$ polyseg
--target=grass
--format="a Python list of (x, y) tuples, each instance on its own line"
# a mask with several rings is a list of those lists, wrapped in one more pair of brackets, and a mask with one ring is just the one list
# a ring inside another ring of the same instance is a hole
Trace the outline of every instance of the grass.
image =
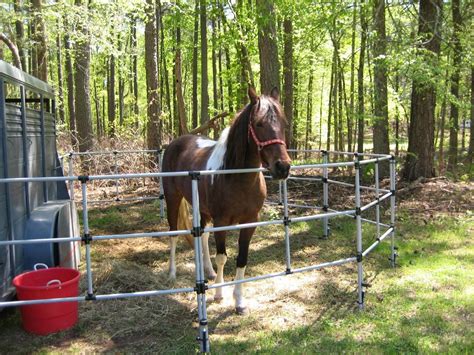
[[(364, 278), (371, 286), (367, 289), (365, 311), (358, 312), (356, 302), (356, 267), (352, 264), (248, 284), (245, 288), (250, 310), (247, 316), (239, 316), (234, 313), (230, 288), (224, 289), (224, 303), (214, 303), (209, 291), (208, 315), (212, 351), (216, 353), (356, 353), (432, 353), (437, 352), (474, 353), (474, 251), (472, 211), (448, 215), (439, 213), (423, 219), (401, 203), (398, 211), (397, 240), (400, 255), (395, 270), (389, 266), (389, 242), (385, 242), (364, 260)], [(18, 309), (8, 309), (0, 313), (0, 353), (125, 352), (192, 353), (196, 351), (197, 312), (194, 293), (174, 296), (80, 303), (80, 321), (73, 329), (44, 337), (32, 336), (21, 330), (21, 321)], [(167, 279), (167, 241), (160, 238), (95, 242), (92, 248), (94, 284), (98, 294), (193, 286), (193, 252), (183, 243), (178, 243), (178, 279), (173, 283)], [(298, 267), (355, 255), (354, 220), (347, 218), (340, 218), (331, 222), (332, 235), (328, 240), (320, 240), (321, 223), (304, 223), (291, 225), (292, 265)], [(93, 235), (166, 229), (166, 224), (158, 219), (158, 204), (149, 202), (91, 208), (89, 216)], [(258, 229), (251, 246), (247, 275), (251, 276), (284, 270), (284, 243), (280, 225)], [(235, 271), (236, 239), (233, 233), (228, 239), (229, 260), (225, 269), (225, 280), (231, 280)], [(364, 248), (373, 241), (373, 227), (364, 227)], [(263, 218), (278, 215), (277, 208), (265, 208)], [(80, 289), (86, 290), (83, 276)]]

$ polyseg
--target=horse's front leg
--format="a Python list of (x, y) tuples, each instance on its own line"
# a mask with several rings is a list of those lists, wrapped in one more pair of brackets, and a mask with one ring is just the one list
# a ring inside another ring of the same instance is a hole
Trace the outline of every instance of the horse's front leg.
[[(226, 248), (226, 234), (225, 230), (220, 232), (216, 232), (214, 233), (216, 244), (216, 257), (215, 259), (217, 267), (217, 276), (215, 282), (217, 284), (224, 282), (224, 267), (226, 263), (227, 259)], [(223, 288), (216, 288), (215, 292), (214, 301), (218, 302), (222, 301), (223, 297)]]
[[(245, 271), (247, 263), (248, 257), (248, 253), (250, 241), (255, 230), (255, 228), (249, 228), (240, 230), (239, 242), (238, 240), (239, 248), (239, 252), (237, 258), (237, 264), (235, 280), (236, 281), (243, 279), (245, 275)], [(233, 297), (234, 297), (236, 311), (238, 314), (242, 314), (246, 313), (246, 307), (245, 300), (243, 294), (243, 284), (236, 284), (234, 287)]]
[(208, 233), (203, 233), (202, 237), (203, 253), (204, 269), (206, 276), (208, 280), (214, 280), (216, 277), (216, 273), (213, 268), (210, 256), (209, 247), (209, 233), (207, 232)]

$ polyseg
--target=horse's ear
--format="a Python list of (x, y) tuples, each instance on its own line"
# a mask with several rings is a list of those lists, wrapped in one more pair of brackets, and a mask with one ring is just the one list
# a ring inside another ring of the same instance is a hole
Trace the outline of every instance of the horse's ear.
[(271, 91), (270, 96), (276, 100), (279, 101), (280, 97), (280, 93), (278, 88), (275, 86)]
[(248, 94), (251, 104), (254, 105), (256, 104), (259, 98), (255, 90), (252, 86), (249, 86), (248, 90)]

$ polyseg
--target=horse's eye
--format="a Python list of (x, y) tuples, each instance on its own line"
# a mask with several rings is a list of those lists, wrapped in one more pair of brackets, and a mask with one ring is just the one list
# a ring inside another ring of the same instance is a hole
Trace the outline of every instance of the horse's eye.
[(263, 127), (263, 126), (262, 122), (257, 122), (256, 125), (256, 127)]

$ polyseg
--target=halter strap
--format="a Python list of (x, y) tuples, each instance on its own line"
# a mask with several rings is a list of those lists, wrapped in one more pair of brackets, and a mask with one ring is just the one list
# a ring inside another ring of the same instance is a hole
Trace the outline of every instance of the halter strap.
[(249, 132), (258, 148), (258, 151), (261, 151), (264, 147), (275, 144), (281, 144), (285, 146), (286, 146), (286, 142), (280, 139), (273, 139), (262, 142), (259, 140), (252, 126), (251, 122), (249, 122), (249, 129), (248, 127)]

